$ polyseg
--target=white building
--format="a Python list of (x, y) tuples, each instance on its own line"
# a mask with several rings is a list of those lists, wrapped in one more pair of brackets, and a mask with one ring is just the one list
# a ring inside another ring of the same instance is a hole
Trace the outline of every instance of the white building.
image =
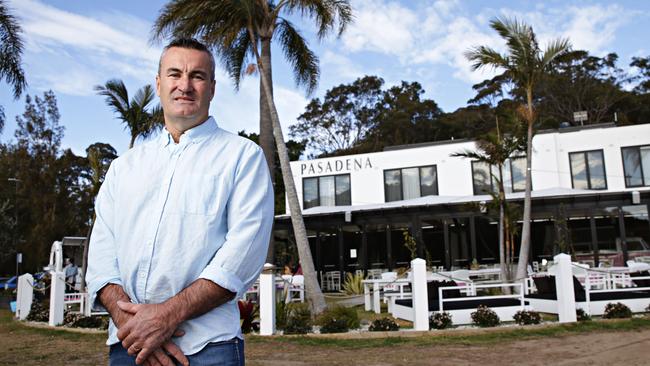
[[(407, 263), (409, 254), (403, 246), (403, 230), (407, 228), (417, 241), (419, 254), (424, 256), (428, 253), (434, 264), (448, 267), (465, 266), (474, 259), (483, 262), (498, 262), (497, 230), (495, 216), (487, 208), (491, 198), (487, 193), (495, 188), (489, 165), (461, 157), (451, 157), (454, 153), (477, 150), (474, 141), (452, 141), (389, 148), (380, 152), (292, 162), (291, 166), (310, 237), (317, 267), (323, 269), (333, 268), (344, 271), (376, 267), (389, 268)], [(576, 252), (592, 252), (596, 263), (600, 254), (639, 240), (650, 243), (650, 223), (648, 219), (648, 203), (650, 196), (650, 124), (617, 127), (608, 124), (539, 132), (533, 139), (532, 174), (533, 218), (532, 239), (534, 260), (552, 255), (557, 249), (557, 217), (566, 217), (571, 235), (570, 243)], [(522, 204), (524, 185), (525, 155), (510, 158), (503, 175), (508, 199)], [(276, 228), (287, 230), (290, 225), (287, 214), (276, 217)], [(492, 175), (498, 175), (493, 166)]]

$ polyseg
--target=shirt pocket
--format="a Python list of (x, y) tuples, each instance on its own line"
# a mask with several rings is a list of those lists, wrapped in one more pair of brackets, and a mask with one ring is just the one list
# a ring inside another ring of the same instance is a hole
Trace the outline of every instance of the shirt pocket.
[(184, 187), (180, 195), (179, 209), (182, 213), (192, 215), (204, 215), (209, 216), (216, 215), (225, 209), (229, 195), (230, 189), (230, 185), (227, 179), (221, 174), (191, 174), (186, 177)]

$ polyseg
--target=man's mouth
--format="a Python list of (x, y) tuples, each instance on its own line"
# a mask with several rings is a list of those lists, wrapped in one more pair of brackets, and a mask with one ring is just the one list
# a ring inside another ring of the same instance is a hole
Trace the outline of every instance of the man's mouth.
[(182, 96), (174, 98), (175, 101), (182, 101), (180, 102), (187, 101), (194, 101), (194, 99), (186, 96)]

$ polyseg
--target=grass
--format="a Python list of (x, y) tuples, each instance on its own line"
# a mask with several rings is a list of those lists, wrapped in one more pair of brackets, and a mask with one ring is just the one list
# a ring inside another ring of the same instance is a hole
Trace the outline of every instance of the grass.
[[(411, 337), (394, 337), (363, 339), (355, 339), (329, 338), (313, 336), (286, 337), (282, 336), (274, 337), (274, 341), (284, 342), (307, 346), (318, 346), (337, 347), (349, 349), (375, 348), (396, 345), (416, 345), (420, 346), (441, 345), (476, 345), (493, 344), (501, 342), (546, 337), (554, 337), (595, 332), (611, 331), (622, 332), (650, 329), (650, 317), (619, 320), (601, 320), (577, 323), (498, 329), (494, 328), (487, 331), (468, 334), (459, 330), (457, 335), (452, 331), (446, 331), (440, 334), (432, 330), (430, 335)], [(267, 338), (256, 336), (249, 336), (246, 340), (252, 343), (264, 342)]]
[(0, 328), (3, 333), (9, 333), (15, 335), (25, 334), (26, 335), (38, 335), (48, 337), (56, 337), (62, 339), (73, 341), (95, 339), (101, 342), (106, 341), (106, 334), (72, 332), (62, 329), (40, 328), (30, 327), (13, 320), (13, 313), (3, 309), (0, 313)]

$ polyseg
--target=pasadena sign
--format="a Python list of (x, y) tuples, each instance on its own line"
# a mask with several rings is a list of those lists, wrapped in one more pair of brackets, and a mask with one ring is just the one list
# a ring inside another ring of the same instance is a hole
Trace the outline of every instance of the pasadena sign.
[(300, 164), (300, 175), (311, 174), (323, 174), (347, 171), (358, 171), (363, 169), (372, 168), (371, 160), (367, 157), (365, 158), (356, 158), (340, 159), (328, 161), (324, 161), (304, 163)]

